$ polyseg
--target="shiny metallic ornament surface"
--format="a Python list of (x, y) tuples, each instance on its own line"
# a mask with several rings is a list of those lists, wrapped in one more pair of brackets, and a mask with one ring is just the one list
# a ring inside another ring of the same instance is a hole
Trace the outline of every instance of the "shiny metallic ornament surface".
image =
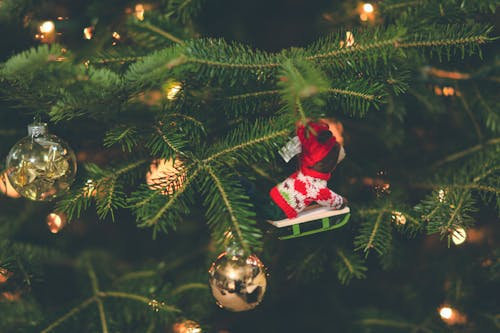
[(256, 255), (251, 255), (246, 257), (239, 253), (229, 250), (220, 254), (209, 270), (209, 282), (212, 292), (219, 306), (230, 311), (237, 312), (250, 310), (256, 307), (263, 299), (266, 289), (267, 284), (265, 267)]

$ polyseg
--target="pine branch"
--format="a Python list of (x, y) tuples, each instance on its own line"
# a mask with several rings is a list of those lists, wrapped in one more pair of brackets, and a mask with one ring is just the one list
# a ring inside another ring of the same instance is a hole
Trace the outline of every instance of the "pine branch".
[(110, 129), (106, 133), (104, 140), (104, 147), (108, 148), (116, 144), (120, 144), (123, 151), (132, 152), (133, 148), (138, 145), (137, 134), (138, 130), (136, 126), (119, 125), (119, 126)]
[(183, 23), (187, 23), (191, 21), (194, 17), (198, 15), (201, 11), (206, 0), (172, 0), (168, 2), (167, 10), (173, 18)]
[(354, 254), (346, 254), (342, 249), (337, 249), (337, 254), (339, 258), (336, 264), (337, 271), (337, 275), (340, 282), (345, 285), (349, 283), (352, 278), (363, 279), (366, 277), (365, 272), (367, 271), (367, 267), (364, 264), (363, 260)]
[(87, 264), (88, 273), (94, 295), (95, 297), (96, 295), (95, 301), (98, 307), (101, 324), (102, 330), (103, 333), (108, 333), (107, 322), (107, 321), (102, 300), (98, 297), (99, 289), (97, 278), (95, 274), (94, 270), (89, 261)]
[(494, 138), (487, 141), (482, 144), (479, 144), (465, 150), (450, 155), (439, 161), (434, 164), (434, 167), (438, 167), (442, 165), (462, 158), (470, 154), (475, 153), (485, 148), (486, 146), (491, 145), (495, 145), (500, 144), (500, 137), (496, 138)]
[(180, 213), (190, 211), (184, 202), (178, 200), (182, 194), (188, 190), (193, 182), (198, 176), (201, 170), (199, 165), (193, 166), (186, 166), (185, 178), (179, 188), (175, 189), (174, 193), (165, 198), (161, 189), (151, 190), (146, 186), (133, 193), (128, 200), (129, 207), (133, 209), (137, 217), (139, 227), (154, 227), (154, 233), (159, 228), (166, 232), (168, 224), (169, 226), (180, 218)]
[(223, 245), (234, 239), (244, 251), (248, 254), (252, 253), (252, 249), (260, 246), (258, 239), (261, 238), (261, 231), (255, 227), (255, 214), (247, 197), (242, 190), (239, 184), (226, 178), (225, 180), (216, 171), (213, 167), (205, 164), (204, 169), (211, 179), (206, 180), (202, 186), (202, 192), (206, 194), (205, 199), (205, 203), (207, 207), (207, 214), (209, 226), (216, 230), (215, 235), (225, 235), (225, 239), (219, 239), (219, 243)]
[(64, 322), (70, 318), (76, 315), (94, 302), (96, 301), (97, 297), (94, 295), (81, 303), (77, 306), (73, 308), (65, 314), (52, 323), (47, 327), (40, 332), (43, 333), (48, 333), (52, 331), (59, 326)]
[(379, 212), (376, 216), (375, 220), (370, 219), (362, 221), (359, 233), (355, 238), (354, 243), (356, 247), (355, 250), (363, 250), (366, 258), (372, 248), (380, 255), (383, 255), (387, 250), (389, 248), (392, 237), (390, 224), (386, 220), (383, 212)]
[(237, 128), (233, 131), (222, 141), (213, 145), (207, 152), (207, 157), (202, 160), (202, 163), (207, 164), (221, 160), (222, 158), (226, 159), (230, 158), (246, 164), (252, 161), (258, 161), (263, 159), (267, 156), (272, 153), (276, 141), (280, 143), (289, 132), (289, 129), (280, 129), (283, 127), (280, 119), (276, 119), (275, 122), (259, 120), (252, 124), (246, 123)]

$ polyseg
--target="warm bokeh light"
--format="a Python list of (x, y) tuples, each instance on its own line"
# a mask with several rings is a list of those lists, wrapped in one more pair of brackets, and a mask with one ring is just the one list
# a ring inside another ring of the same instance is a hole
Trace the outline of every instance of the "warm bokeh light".
[(18, 291), (14, 292), (4, 292), (0, 294), (0, 300), (12, 301), (16, 301), (20, 299), (21, 297), (21, 293)]
[(199, 324), (191, 320), (185, 320), (185, 321), (177, 323), (175, 323), (172, 327), (172, 332), (175, 333), (199, 333), (203, 332)]
[(39, 29), (41, 33), (46, 34), (53, 33), (55, 29), (55, 25), (54, 22), (50, 21), (45, 21), (40, 25)]
[(359, 4), (357, 8), (357, 12), (359, 15), (360, 20), (364, 22), (369, 21), (373, 22), (374, 20), (375, 22), (375, 10), (374, 6), (370, 3), (361, 3), (363, 4)]
[(464, 324), (466, 323), (467, 319), (465, 315), (457, 310), (447, 305), (443, 306), (439, 309), (439, 314), (441, 318), (445, 323), (449, 325)]
[(438, 200), (441, 204), (442, 203), (445, 201), (446, 197), (446, 190), (444, 189), (440, 189), (438, 192)]
[(332, 118), (323, 118), (319, 120), (329, 125), (329, 129), (335, 137), (337, 141), (338, 142), (342, 145), (344, 145), (344, 136), (343, 138), (344, 129), (342, 123)]
[(354, 36), (352, 32), (351, 31), (347, 31), (346, 34), (346, 42), (345, 46), (348, 47), (350, 47), (354, 45)]
[(392, 214), (392, 220), (398, 225), (405, 225), (406, 223), (406, 219), (405, 215), (398, 211), (393, 211)]
[(180, 82), (173, 80), (168, 80), (163, 86), (163, 90), (167, 99), (170, 100), (175, 100), (178, 96), (182, 89), (182, 85)]
[(46, 221), (49, 229), (51, 233), (55, 234), (59, 232), (59, 231), (63, 229), (66, 223), (66, 218), (64, 214), (60, 213), (51, 213), (47, 216)]
[(35, 34), (35, 39), (39, 40), (43, 43), (45, 43), (50, 44), (55, 42), (56, 38), (56, 36), (55, 25), (53, 21), (44, 21), (39, 27), (39, 31), (40, 33)]
[(146, 182), (151, 190), (161, 190), (162, 195), (171, 195), (183, 185), (185, 178), (185, 174), (183, 174), (183, 163), (177, 158), (174, 163), (172, 159), (168, 160), (164, 159), (159, 159), (152, 162), (150, 166), (150, 171), (146, 175)]
[(148, 304), (154, 312), (159, 312), (160, 309), (165, 306), (165, 303), (163, 302), (159, 302), (158, 300), (154, 299), (152, 299)]
[(446, 319), (447, 320), (451, 318), (452, 318), (453, 314), (453, 309), (449, 307), (445, 306), (441, 308), (440, 307), (439, 313), (442, 319)]
[(144, 19), (144, 13), (145, 9), (143, 4), (139, 3), (140, 4), (136, 4), (135, 9), (135, 16), (138, 20), (143, 21)]
[(0, 267), (0, 284), (4, 283), (12, 276), (12, 272), (4, 268)]
[(373, 13), (374, 9), (373, 5), (370, 3), (364, 3), (362, 7), (364, 12), (367, 13)]
[(90, 26), (85, 28), (84, 28), (83, 32), (84, 36), (84, 39), (90, 40), (91, 38), (92, 40), (94, 28)]
[(0, 192), (9, 197), (14, 198), (20, 198), (20, 194), (12, 187), (6, 173), (4, 173), (0, 175)]
[(115, 32), (112, 33), (112, 37), (117, 40), (120, 40), (121, 38), (120, 34), (119, 33), (115, 31)]
[(459, 245), (465, 242), (467, 238), (467, 233), (465, 229), (461, 227), (459, 227), (453, 231), (452, 235), (451, 235), (453, 243), (456, 245)]

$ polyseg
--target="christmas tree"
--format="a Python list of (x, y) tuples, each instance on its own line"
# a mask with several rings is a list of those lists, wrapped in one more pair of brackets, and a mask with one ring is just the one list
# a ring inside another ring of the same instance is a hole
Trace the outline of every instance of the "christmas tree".
[[(287, 0), (241, 2), (237, 1), (163, 0), (142, 3), (126, 1), (58, 1), (0, 0), (0, 23), (3, 40), (0, 70), (0, 156), (5, 159), (0, 174), (0, 332), (494, 332), (500, 330), (498, 219), (500, 212), (500, 103), (498, 98), (499, 64), (495, 10), (499, 2), (487, 0), (386, 0), (373, 3)], [(274, 213), (286, 205), (289, 227), (279, 228)], [(292, 222), (322, 208), (328, 217)], [(273, 187), (281, 194), (269, 197)]]

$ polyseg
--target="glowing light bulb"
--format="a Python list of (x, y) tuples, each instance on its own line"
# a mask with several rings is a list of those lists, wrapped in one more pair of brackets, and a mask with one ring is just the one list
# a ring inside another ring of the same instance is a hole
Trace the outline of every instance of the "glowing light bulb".
[(439, 313), (441, 317), (443, 320), (447, 320), (451, 319), (454, 313), (453, 309), (447, 306), (444, 306), (440, 308)]
[(354, 36), (352, 32), (351, 31), (347, 31), (346, 34), (346, 42), (345, 46), (348, 47), (350, 47), (354, 45)]
[(444, 189), (440, 189), (438, 192), (438, 199), (440, 203), (443, 203), (445, 201), (446, 197), (446, 190)]
[(374, 9), (373, 5), (370, 3), (364, 3), (362, 8), (365, 13), (373, 13)]
[(199, 324), (191, 320), (187, 320), (183, 322), (175, 323), (172, 327), (172, 332), (175, 333), (202, 333), (202, 330)]
[(45, 21), (40, 25), (39, 29), (41, 33), (50, 33), (54, 31), (55, 29), (55, 24), (51, 21)]
[(455, 245), (459, 245), (465, 242), (467, 238), (467, 234), (465, 229), (461, 227), (460, 227), (453, 231), (452, 235), (452, 240)]
[(144, 19), (144, 10), (145, 12), (144, 5), (140, 3), (135, 5), (135, 16), (138, 20), (143, 21)]
[(4, 268), (0, 267), (0, 284), (4, 283), (12, 276), (12, 272), (11, 272)]
[(90, 27), (83, 28), (85, 29), (83, 31), (84, 39), (90, 40), (91, 38), (92, 40), (94, 28), (90, 26)]
[(66, 223), (66, 217), (61, 213), (52, 213), (47, 216), (46, 222), (47, 221), (48, 226), (51, 233), (55, 234), (59, 232), (59, 231), (63, 229)]
[(466, 315), (459, 311), (447, 305), (443, 305), (439, 310), (439, 314), (441, 318), (446, 324), (451, 325), (459, 325), (467, 323), (467, 319)]

